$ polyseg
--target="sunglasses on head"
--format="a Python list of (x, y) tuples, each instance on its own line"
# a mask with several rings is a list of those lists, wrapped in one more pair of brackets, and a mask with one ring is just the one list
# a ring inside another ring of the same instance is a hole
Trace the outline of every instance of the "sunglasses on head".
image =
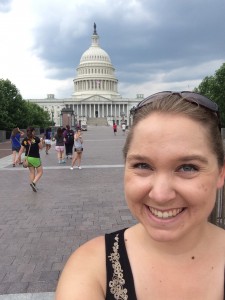
[(173, 95), (178, 95), (183, 99), (189, 102), (199, 105), (208, 109), (216, 114), (218, 119), (218, 125), (220, 130), (221, 128), (221, 124), (219, 112), (219, 108), (217, 104), (208, 98), (198, 93), (187, 91), (178, 92), (168, 91), (165, 91), (157, 93), (151, 95), (140, 102), (138, 104), (134, 109), (133, 111), (134, 115), (141, 108), (146, 105), (163, 98), (163, 97), (167, 97)]

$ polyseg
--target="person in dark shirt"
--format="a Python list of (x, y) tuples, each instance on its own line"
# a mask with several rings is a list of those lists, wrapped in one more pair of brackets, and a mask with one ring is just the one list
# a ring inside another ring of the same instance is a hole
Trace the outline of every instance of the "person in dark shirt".
[(25, 151), (25, 156), (28, 161), (29, 176), (30, 180), (30, 185), (33, 191), (37, 193), (37, 189), (36, 185), (39, 180), (43, 174), (43, 170), (40, 157), (40, 151), (43, 147), (43, 140), (41, 139), (37, 136), (35, 136), (35, 129), (32, 127), (28, 127), (27, 130), (27, 136), (23, 139), (17, 160), (18, 162), (21, 158), (21, 154)]
[(44, 137), (45, 141), (44, 139), (45, 145), (45, 151), (47, 155), (51, 147), (51, 128), (48, 127), (45, 132)]
[(66, 154), (67, 160), (69, 156), (71, 160), (72, 159), (73, 153), (74, 137), (74, 132), (70, 127), (69, 125), (66, 125), (66, 130), (63, 132), (65, 144)]

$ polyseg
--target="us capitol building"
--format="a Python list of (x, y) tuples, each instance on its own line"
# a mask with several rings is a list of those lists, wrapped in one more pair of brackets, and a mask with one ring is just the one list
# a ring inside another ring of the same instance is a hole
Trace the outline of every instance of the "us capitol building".
[(81, 57), (80, 62), (76, 70), (77, 72), (75, 79), (73, 79), (74, 88), (74, 92), (71, 96), (71, 98), (57, 99), (54, 94), (48, 94), (46, 99), (26, 99), (29, 101), (37, 104), (42, 107), (45, 111), (48, 111), (52, 121), (52, 125), (59, 126), (64, 126), (68, 124), (71, 126), (75, 126), (76, 124), (99, 125), (112, 125), (114, 121), (119, 125), (123, 122), (129, 125), (131, 121), (130, 116), (130, 109), (143, 99), (143, 95), (139, 93), (135, 99), (122, 98), (122, 97), (118, 92), (118, 80), (115, 75), (115, 69), (107, 52), (102, 49), (99, 44), (99, 37), (96, 29), (96, 25), (94, 22), (94, 31), (91, 40), (91, 46), (85, 51)]

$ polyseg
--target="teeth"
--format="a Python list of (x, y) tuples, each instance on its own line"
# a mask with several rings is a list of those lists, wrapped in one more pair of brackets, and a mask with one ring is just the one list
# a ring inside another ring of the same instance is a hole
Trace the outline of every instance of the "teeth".
[(165, 219), (174, 217), (178, 215), (183, 209), (182, 208), (174, 209), (166, 211), (163, 212), (151, 207), (149, 207), (149, 209), (153, 215), (159, 218)]

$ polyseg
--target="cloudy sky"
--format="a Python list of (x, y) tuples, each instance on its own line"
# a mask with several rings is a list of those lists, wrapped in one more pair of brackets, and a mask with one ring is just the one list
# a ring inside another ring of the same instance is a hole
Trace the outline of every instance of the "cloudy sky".
[(225, 0), (97, 0), (0, 0), (0, 78), (9, 80), (18, 87), (24, 99), (33, 98), (45, 98), (48, 93), (54, 93), (56, 98), (70, 97), (73, 92), (73, 80), (76, 75), (76, 70), (83, 52), (90, 47), (93, 30), (93, 22), (97, 24), (97, 32), (100, 37), (100, 45), (110, 56), (113, 65), (116, 69), (116, 76), (119, 81), (119, 93), (124, 97), (135, 97), (137, 93), (148, 95), (155, 92), (165, 90), (190, 90), (198, 86), (204, 77), (212, 75), (225, 61)]

